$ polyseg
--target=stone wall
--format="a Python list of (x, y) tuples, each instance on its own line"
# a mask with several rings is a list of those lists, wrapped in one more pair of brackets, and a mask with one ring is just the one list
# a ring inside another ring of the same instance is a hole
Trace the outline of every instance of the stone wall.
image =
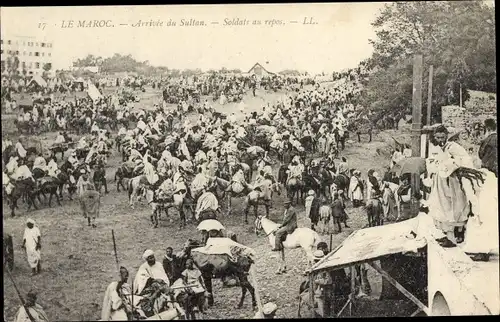
[(497, 112), (496, 101), (496, 94), (477, 91), (469, 91), (470, 97), (464, 104), (463, 108), (456, 106), (442, 106), (442, 118), (443, 124), (457, 128), (463, 128), (461, 129), (471, 128), (473, 124), (477, 122), (482, 123), (488, 118), (492, 118), (496, 119)]

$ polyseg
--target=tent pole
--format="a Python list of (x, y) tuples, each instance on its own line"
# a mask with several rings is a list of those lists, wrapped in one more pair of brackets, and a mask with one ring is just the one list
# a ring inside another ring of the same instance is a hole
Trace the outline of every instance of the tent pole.
[(313, 314), (313, 318), (316, 316), (314, 306), (314, 283), (313, 285), (314, 280), (313, 276), (313, 272), (312, 271), (309, 275), (309, 297), (310, 307), (312, 310)]
[(349, 301), (349, 314), (352, 318), (353, 308), (353, 302), (355, 294), (356, 282), (355, 283), (356, 277), (356, 271), (354, 266), (352, 266), (350, 267), (351, 275), (351, 291)]

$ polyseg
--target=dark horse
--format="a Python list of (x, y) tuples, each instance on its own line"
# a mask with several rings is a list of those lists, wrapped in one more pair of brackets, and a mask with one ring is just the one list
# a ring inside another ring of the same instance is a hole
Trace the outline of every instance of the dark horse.
[(28, 211), (33, 204), (34, 209), (38, 209), (35, 202), (36, 190), (36, 183), (30, 179), (25, 180), (17, 181), (11, 180), (10, 185), (12, 185), (12, 188), (9, 194), (5, 193), (7, 197), (7, 201), (11, 209), (11, 216), (14, 217), (15, 215), (15, 209), (18, 208), (17, 203), (20, 197), (26, 200), (28, 205)]

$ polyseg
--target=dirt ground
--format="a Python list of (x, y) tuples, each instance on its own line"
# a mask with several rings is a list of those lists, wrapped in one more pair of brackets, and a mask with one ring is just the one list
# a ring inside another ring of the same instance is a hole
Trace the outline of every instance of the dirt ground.
[[(128, 205), (126, 192), (117, 193), (114, 172), (120, 160), (115, 150), (106, 169), (110, 194), (102, 196), (97, 228), (89, 228), (76, 202), (64, 199), (61, 206), (50, 207), (43, 205), (41, 210), (28, 212), (25, 205), (21, 205), (15, 218), (11, 218), (4, 202), (3, 221), (4, 232), (13, 235), (15, 254), (15, 265), (13, 276), (18, 287), (23, 295), (31, 289), (38, 291), (38, 299), (51, 320), (100, 320), (102, 300), (107, 285), (118, 278), (114, 256), (111, 231), (115, 232), (119, 262), (129, 270), (131, 283), (138, 267), (142, 264), (141, 254), (148, 248), (155, 250), (158, 260), (162, 259), (166, 247), (171, 246), (178, 252), (187, 238), (201, 238), (193, 223), (179, 230), (177, 211), (171, 210), (169, 218), (163, 217), (158, 228), (152, 228), (149, 217), (151, 209), (145, 204), (137, 205), (133, 211)], [(236, 233), (239, 241), (255, 250), (257, 254), (255, 268), (258, 289), (263, 303), (274, 301), (278, 306), (278, 318), (297, 318), (299, 284), (305, 278), (301, 275), (306, 268), (305, 254), (299, 249), (285, 251), (289, 272), (281, 276), (274, 274), (278, 267), (278, 256), (270, 250), (270, 245), (264, 236), (255, 236), (252, 222), (247, 225), (242, 224), (243, 200), (233, 200), (233, 214), (219, 219), (227, 229)], [(347, 157), (349, 164), (365, 173), (370, 168), (380, 171), (389, 161), (388, 146), (394, 144), (390, 136), (407, 137), (409, 133), (384, 132), (375, 135), (372, 143), (367, 143), (367, 138), (361, 143), (349, 141), (342, 155)], [(209, 319), (251, 318), (256, 313), (252, 310), (250, 298), (246, 300), (242, 309), (235, 309), (241, 292), (238, 287), (224, 288), (217, 280), (214, 284), (215, 305), (207, 311), (203, 317)], [(27, 218), (33, 218), (42, 232), (42, 274), (32, 277), (26, 257), (21, 248), (24, 226)], [(367, 225), (366, 215), (359, 209), (348, 208), (350, 228), (345, 229), (340, 233), (333, 234), (332, 247), (337, 246), (353, 231)], [(4, 275), (4, 320), (9, 321), (13, 320), (20, 303), (8, 276)], [(265, 93), (259, 90), (256, 97), (246, 96), (244, 109), (252, 111), (281, 98), (284, 93)], [(270, 218), (278, 223), (282, 218), (284, 195), (274, 197)], [(148, 89), (140, 103), (144, 105), (157, 100), (159, 93)], [(381, 310), (379, 305), (374, 305), (379, 316), (392, 316), (394, 305), (383, 305), (388, 310)], [(217, 110), (226, 112), (231, 111), (238, 113), (236, 103), (223, 106), (213, 103)], [(379, 294), (381, 281), (370, 271), (374, 295)], [(309, 226), (308, 219), (304, 218), (304, 206), (297, 206), (300, 215), (299, 226)], [(324, 235), (323, 240), (330, 243), (330, 235)], [(2, 115), (2, 125), (7, 122)], [(264, 207), (258, 213), (264, 214)]]

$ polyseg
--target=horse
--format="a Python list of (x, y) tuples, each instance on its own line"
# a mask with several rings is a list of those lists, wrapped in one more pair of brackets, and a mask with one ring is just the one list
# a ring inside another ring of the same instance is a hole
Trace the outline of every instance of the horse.
[(269, 212), (270, 210), (273, 192), (277, 192), (279, 196), (281, 193), (278, 182), (274, 182), (276, 183), (271, 183), (270, 187), (263, 192), (262, 189), (252, 191), (246, 196), (245, 201), (245, 211), (244, 209), (245, 217), (245, 223), (248, 224), (248, 214), (250, 207), (253, 207), (255, 219), (258, 217), (257, 213), (259, 205), (264, 204), (266, 211), (266, 216), (269, 216)]
[[(312, 265), (314, 258), (313, 253), (316, 249), (317, 244), (321, 241), (321, 239), (318, 233), (309, 228), (304, 227), (300, 227), (295, 229), (293, 233), (286, 236), (286, 239), (282, 242), (283, 246), (281, 253), (281, 261), (280, 266), (277, 272), (278, 273), (286, 272), (286, 266), (284, 249), (291, 249), (302, 248), (306, 254), (309, 264)], [(258, 216), (255, 221), (255, 232), (257, 235), (260, 230), (264, 231), (272, 247), (275, 245), (275, 233), (281, 225), (275, 223), (264, 216)]]
[(299, 196), (302, 201), (303, 197), (303, 192), (304, 182), (297, 177), (291, 177), (293, 178), (288, 178), (286, 182), (286, 188), (287, 194), (289, 199), (293, 202), (294, 197), (296, 196), (296, 204), (299, 204)]
[[(255, 295), (255, 289), (248, 279), (248, 274), (250, 270), (251, 266), (254, 262), (249, 256), (238, 256), (236, 263), (232, 261), (226, 256), (224, 256), (225, 260), (219, 260), (220, 257), (211, 256), (198, 252), (192, 252), (191, 256), (195, 264), (201, 271), (208, 295), (208, 305), (213, 306), (214, 302), (213, 297), (212, 278), (223, 278), (227, 276), (236, 276), (239, 281), (239, 284), (242, 290), (241, 298), (236, 308), (240, 309), (243, 305), (247, 291), (249, 292), (252, 298), (252, 306), (254, 309), (257, 305)], [(187, 247), (190, 249), (201, 246), (201, 243), (192, 243)]]
[(43, 195), (45, 200), (46, 198), (45, 193), (49, 193), (49, 200), (48, 204), (50, 208), (51, 206), (52, 197), (55, 196), (57, 201), (58, 205), (61, 206), (58, 190), (60, 185), (58, 179), (50, 176), (45, 176), (43, 177), (38, 179), (37, 182), (36, 196), (37, 196), (39, 201), (41, 202), (40, 197), (40, 195)]
[(15, 217), (15, 209), (18, 208), (17, 201), (21, 198), (26, 199), (28, 206), (28, 211), (31, 207), (31, 204), (37, 211), (38, 209), (35, 202), (36, 190), (36, 184), (33, 180), (29, 179), (19, 181), (15, 181), (11, 179), (5, 188), (5, 190), (8, 203), (11, 209), (11, 217)]
[[(232, 198), (238, 198), (245, 197), (249, 191), (248, 192), (248, 187), (243, 186), (241, 183), (226, 180), (219, 177), (215, 177), (215, 181), (220, 188), (224, 191), (222, 198), (222, 200), (228, 191), (227, 200), (227, 214), (225, 215), (230, 215), (232, 210)], [(230, 189), (229, 191), (226, 189)]]
[(186, 202), (186, 195), (187, 191), (182, 189), (168, 198), (164, 199), (159, 199), (157, 192), (153, 190), (148, 186), (144, 187), (145, 191), (145, 196), (148, 203), (151, 206), (152, 210), (150, 218), (153, 228), (158, 228), (159, 220), (161, 216), (162, 209), (168, 217), (168, 209), (173, 208), (177, 209), (179, 213), (180, 219), (180, 228), (183, 228), (186, 224), (186, 219), (184, 209)]
[(117, 191), (120, 192), (120, 185), (124, 190), (128, 190), (125, 187), (123, 183), (123, 179), (131, 179), (141, 174), (142, 173), (134, 173), (135, 165), (132, 161), (132, 163), (128, 162), (125, 162), (116, 170), (114, 179), (115, 179), (117, 187)]
[(368, 226), (371, 227), (379, 226), (383, 225), (383, 210), (382, 201), (378, 198), (372, 198), (370, 199), (369, 199), (364, 207), (366, 211), (367, 215), (368, 222)]

